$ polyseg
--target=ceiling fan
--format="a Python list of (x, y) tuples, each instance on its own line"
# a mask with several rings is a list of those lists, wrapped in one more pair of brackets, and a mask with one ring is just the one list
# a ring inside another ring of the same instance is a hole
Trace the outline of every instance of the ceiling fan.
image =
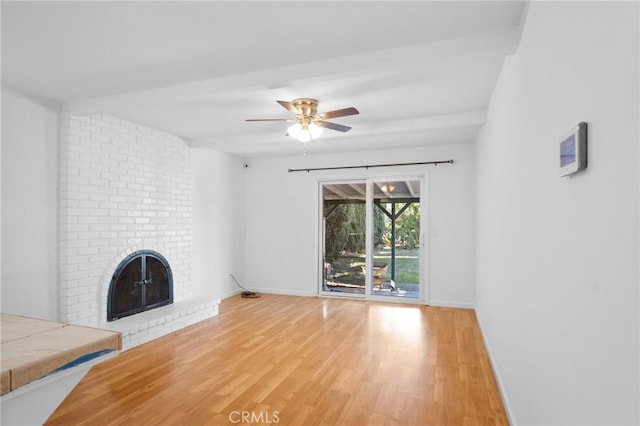
[(253, 119), (246, 119), (246, 121), (273, 121), (296, 122), (287, 129), (287, 135), (295, 138), (302, 142), (307, 142), (320, 136), (325, 128), (342, 132), (350, 131), (351, 127), (327, 121), (327, 119), (359, 114), (357, 108), (351, 107), (317, 114), (318, 100), (307, 98), (298, 98), (290, 102), (277, 100), (276, 102), (295, 115), (295, 118)]

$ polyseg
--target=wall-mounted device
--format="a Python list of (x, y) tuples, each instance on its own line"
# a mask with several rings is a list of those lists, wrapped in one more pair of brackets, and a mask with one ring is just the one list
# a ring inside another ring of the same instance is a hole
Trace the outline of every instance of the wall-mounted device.
[(567, 176), (575, 173), (587, 167), (587, 122), (580, 122), (560, 140), (559, 148), (560, 152), (560, 176)]

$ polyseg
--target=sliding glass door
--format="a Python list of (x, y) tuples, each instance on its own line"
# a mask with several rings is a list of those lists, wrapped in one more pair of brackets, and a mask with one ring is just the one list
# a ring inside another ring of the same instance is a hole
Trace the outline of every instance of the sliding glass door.
[(340, 293), (364, 294), (366, 286), (366, 182), (353, 182), (351, 183), (327, 184), (322, 185), (322, 201), (323, 257), (323, 290)]
[(420, 223), (420, 180), (391, 180), (373, 182), (372, 187), (374, 230), (374, 236), (372, 258), (373, 273), (371, 283), (371, 294), (383, 296), (402, 297), (416, 299), (420, 298), (420, 267), (422, 234)]
[(365, 180), (345, 182), (324, 182), (320, 184), (321, 197), (321, 242), (322, 266), (321, 293), (350, 295), (374, 299), (398, 298), (416, 301), (422, 299), (421, 273), (423, 261), (423, 219), (421, 213), (421, 198), (422, 186), (420, 178), (405, 179)]

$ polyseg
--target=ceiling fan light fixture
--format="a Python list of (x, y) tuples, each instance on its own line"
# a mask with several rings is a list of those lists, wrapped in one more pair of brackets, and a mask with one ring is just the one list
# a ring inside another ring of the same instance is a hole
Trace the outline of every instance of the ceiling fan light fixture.
[(303, 125), (301, 130), (297, 138), (299, 141), (304, 143), (308, 142), (312, 139), (312, 135), (308, 127), (309, 126)]
[(323, 128), (314, 123), (308, 124), (301, 124), (299, 121), (288, 128), (287, 131), (288, 135), (296, 139), (301, 142), (309, 142), (310, 140), (315, 139), (322, 135), (323, 131)]
[(287, 133), (292, 137), (296, 139), (299, 139), (300, 134), (302, 130), (302, 125), (298, 122), (291, 126), (287, 129)]
[(320, 126), (312, 122), (309, 126), (309, 130), (312, 139), (316, 139), (322, 135), (323, 133), (323, 127)]

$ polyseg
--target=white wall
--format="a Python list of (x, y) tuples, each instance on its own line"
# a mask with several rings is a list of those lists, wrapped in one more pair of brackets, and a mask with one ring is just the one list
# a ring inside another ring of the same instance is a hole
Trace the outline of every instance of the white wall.
[[(518, 52), (505, 63), (490, 105), (487, 122), (477, 142), (478, 185), (477, 190), (477, 311), (514, 425), (639, 424), (639, 299), (638, 158), (639, 128), (638, 3), (578, 2), (531, 2)], [(558, 138), (581, 120), (589, 123), (589, 164), (587, 170), (572, 177), (559, 177)]]
[[(475, 302), (475, 220), (474, 163), (475, 153), (473, 144), (457, 144), (448, 146), (436, 145), (410, 150), (394, 150), (348, 154), (298, 156), (253, 160), (247, 172), (247, 201), (246, 284), (252, 288), (267, 292), (307, 295), (317, 294), (318, 282), (318, 265), (317, 180), (327, 178), (362, 178), (368, 176), (411, 175), (428, 171), (428, 209), (430, 229), (434, 237), (429, 242), (429, 275), (431, 304), (473, 306)], [(424, 166), (315, 172), (288, 173), (289, 168), (325, 167), (388, 163), (445, 160), (456, 160), (454, 165)]]
[(242, 160), (234, 156), (207, 149), (192, 150), (192, 163), (194, 170), (194, 274), (194, 294), (222, 298), (235, 293), (240, 289), (231, 281), (230, 274), (234, 274), (238, 278), (243, 275), (244, 266), (245, 222), (245, 170), (242, 166)]
[(53, 320), (57, 319), (57, 302), (56, 279), (57, 275), (56, 234), (57, 200), (56, 196), (57, 160), (58, 113), (14, 91), (3, 87), (2, 92), (2, 244), (2, 312)]

